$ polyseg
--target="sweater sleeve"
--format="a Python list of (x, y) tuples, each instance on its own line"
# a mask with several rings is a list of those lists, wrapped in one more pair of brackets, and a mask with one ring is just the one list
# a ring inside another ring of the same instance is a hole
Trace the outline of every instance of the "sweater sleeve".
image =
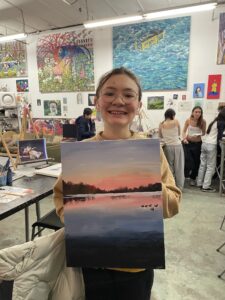
[[(177, 214), (178, 213), (179, 203), (181, 199), (181, 191), (176, 187), (174, 179), (162, 149), (160, 153), (161, 167), (162, 189), (163, 211), (164, 218), (168, 218), (173, 216)], [(60, 218), (63, 223), (64, 223), (64, 211), (63, 202), (62, 179), (62, 175), (60, 175), (53, 188), (54, 194), (53, 196), (57, 214)]]
[(179, 210), (179, 205), (181, 198), (181, 192), (176, 186), (175, 181), (171, 172), (167, 161), (162, 149), (161, 148), (160, 153), (161, 165), (161, 170), (162, 190), (163, 210), (163, 214), (164, 218), (169, 218), (177, 214)]

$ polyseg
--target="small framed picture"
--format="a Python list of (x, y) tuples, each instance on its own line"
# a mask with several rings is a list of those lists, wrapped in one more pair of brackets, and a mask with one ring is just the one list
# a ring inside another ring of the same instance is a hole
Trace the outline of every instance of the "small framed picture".
[(88, 106), (95, 106), (94, 99), (96, 95), (94, 94), (88, 94)]

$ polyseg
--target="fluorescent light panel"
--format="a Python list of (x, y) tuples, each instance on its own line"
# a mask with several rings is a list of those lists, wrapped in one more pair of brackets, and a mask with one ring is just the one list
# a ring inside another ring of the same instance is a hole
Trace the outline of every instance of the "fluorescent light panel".
[(154, 19), (175, 15), (184, 14), (203, 11), (211, 10), (215, 8), (217, 4), (216, 2), (212, 2), (210, 3), (202, 4), (183, 7), (178, 7), (173, 9), (158, 11), (153, 12), (144, 14), (142, 15), (131, 16), (111, 19), (107, 19), (96, 21), (89, 21), (83, 24), (85, 28), (93, 28), (106, 26), (120, 24), (143, 20), (148, 19)]
[(19, 34), (4, 36), (0, 36), (0, 43), (3, 42), (5, 42), (15, 40), (25, 39), (27, 36), (25, 33), (21, 33)]

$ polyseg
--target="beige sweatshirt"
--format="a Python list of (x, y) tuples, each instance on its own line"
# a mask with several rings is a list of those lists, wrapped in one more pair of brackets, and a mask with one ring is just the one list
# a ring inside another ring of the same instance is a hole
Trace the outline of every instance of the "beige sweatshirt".
[[(173, 216), (178, 213), (179, 203), (181, 199), (181, 191), (176, 187), (175, 182), (162, 149), (160, 150), (161, 170), (162, 189), (163, 209), (163, 214), (164, 218), (168, 218)], [(54, 200), (56, 211), (60, 218), (63, 223), (64, 221), (64, 211), (63, 202), (62, 179), (62, 175), (60, 175), (54, 187)], [(100, 133), (92, 138), (83, 141), (81, 142), (88, 141), (102, 141), (103, 139)], [(133, 133), (131, 139), (143, 139), (143, 136), (138, 133)], [(130, 272), (138, 272), (144, 269), (115, 269), (118, 270)]]

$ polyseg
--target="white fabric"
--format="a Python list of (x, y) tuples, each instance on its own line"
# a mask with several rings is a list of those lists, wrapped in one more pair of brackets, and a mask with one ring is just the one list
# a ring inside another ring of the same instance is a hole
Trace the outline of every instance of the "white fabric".
[(217, 145), (217, 134), (218, 136), (217, 122), (215, 122), (211, 128), (210, 133), (205, 135), (205, 136), (202, 137), (202, 141), (209, 144)]
[(202, 131), (199, 127), (195, 127), (190, 125), (188, 127), (188, 135), (191, 136), (200, 136), (202, 135)]
[(179, 135), (178, 128), (179, 127), (175, 126), (172, 128), (166, 128), (162, 127), (161, 132), (162, 132), (163, 140), (166, 145), (180, 145), (181, 143), (180, 138), (179, 140)]
[(83, 279), (81, 269), (77, 268), (66, 268), (64, 233), (64, 228), (51, 234), (23, 244), (0, 250), (0, 280), (14, 280), (13, 295), (12, 300), (60, 300), (64, 299), (69, 300), (85, 300)]

